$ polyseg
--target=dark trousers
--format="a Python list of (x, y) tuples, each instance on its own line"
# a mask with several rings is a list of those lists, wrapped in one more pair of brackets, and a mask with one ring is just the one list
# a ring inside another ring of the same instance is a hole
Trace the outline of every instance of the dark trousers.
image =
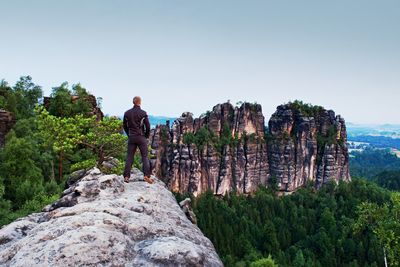
[(131, 170), (134, 159), (134, 155), (138, 146), (141, 153), (141, 154), (143, 166), (143, 172), (145, 176), (149, 176), (151, 175), (149, 159), (148, 158), (148, 146), (147, 139), (143, 136), (129, 136), (128, 147), (126, 165), (125, 163), (124, 177), (130, 177)]

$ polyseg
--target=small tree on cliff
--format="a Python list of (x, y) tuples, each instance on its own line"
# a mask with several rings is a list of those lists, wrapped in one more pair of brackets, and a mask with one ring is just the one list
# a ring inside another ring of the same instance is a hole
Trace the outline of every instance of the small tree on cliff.
[(50, 115), (48, 111), (42, 107), (38, 107), (35, 109), (37, 117), (38, 134), (42, 141), (43, 146), (53, 151), (58, 157), (58, 180), (61, 181), (63, 176), (63, 162), (67, 153), (71, 152), (75, 149), (77, 144), (77, 140), (80, 135), (81, 127), (80, 128), (81, 121), (85, 119), (81, 116), (78, 116), (73, 118), (65, 117), (63, 118)]
[(81, 120), (83, 128), (87, 128), (88, 132), (85, 134), (80, 134), (79, 138), (76, 140), (77, 144), (80, 144), (85, 146), (92, 150), (97, 156), (97, 161), (99, 165), (108, 157), (115, 157), (121, 155), (124, 151), (126, 147), (126, 143), (127, 137), (121, 134), (122, 130), (122, 122), (118, 118), (112, 117), (104, 117), (102, 121), (97, 121), (95, 115), (93, 117)]
[(251, 263), (250, 266), (251, 267), (276, 267), (278, 266), (272, 258), (270, 254), (267, 258), (260, 259), (256, 261)]
[(58, 155), (59, 167), (59, 181), (63, 176), (63, 161), (66, 155), (74, 151), (80, 146), (84, 146), (93, 151), (96, 156), (96, 160), (99, 165), (108, 157), (121, 155), (125, 150), (126, 136), (121, 134), (121, 130), (122, 122), (118, 119), (105, 117), (102, 121), (97, 121), (95, 116), (86, 118), (82, 115), (77, 115), (73, 117), (59, 117), (51, 115), (43, 107), (38, 107), (36, 110), (38, 117), (37, 121), (39, 132), (45, 146), (51, 149)]

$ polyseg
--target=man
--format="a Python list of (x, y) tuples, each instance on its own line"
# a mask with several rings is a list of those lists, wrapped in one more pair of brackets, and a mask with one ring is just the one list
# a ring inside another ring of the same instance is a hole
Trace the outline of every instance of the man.
[(133, 101), (134, 107), (131, 109), (125, 112), (123, 122), (124, 131), (125, 131), (129, 138), (128, 145), (127, 158), (124, 173), (124, 181), (129, 184), (130, 175), (135, 153), (138, 146), (141, 153), (142, 160), (143, 166), (144, 180), (152, 185), (153, 181), (150, 177), (151, 174), (150, 169), (150, 165), (148, 157), (148, 145), (147, 140), (150, 134), (150, 124), (148, 118), (147, 113), (141, 109), (141, 98), (138, 96), (134, 96)]

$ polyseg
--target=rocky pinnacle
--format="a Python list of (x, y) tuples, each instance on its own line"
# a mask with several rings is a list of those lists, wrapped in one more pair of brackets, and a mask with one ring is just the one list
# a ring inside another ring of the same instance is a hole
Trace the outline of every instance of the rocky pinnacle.
[(157, 176), (163, 179), (172, 191), (182, 193), (190, 192), (196, 196), (210, 189), (215, 195), (222, 195), (228, 192), (251, 193), (261, 186), (276, 186), (281, 192), (290, 193), (312, 180), (317, 188), (329, 181), (349, 181), (349, 158), (346, 141), (347, 137), (345, 120), (330, 110), (326, 110), (321, 107), (299, 105), (291, 103), (279, 106), (266, 127), (260, 104), (243, 103), (239, 108), (228, 103), (216, 105), (211, 111), (197, 118), (187, 111), (170, 125), (158, 125), (152, 132), (150, 139), (152, 168)]

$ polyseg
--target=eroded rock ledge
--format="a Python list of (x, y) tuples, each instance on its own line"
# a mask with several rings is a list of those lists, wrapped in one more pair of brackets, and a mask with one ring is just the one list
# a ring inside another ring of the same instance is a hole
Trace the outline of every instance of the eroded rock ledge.
[(186, 217), (172, 194), (163, 183), (154, 177), (156, 183), (151, 185), (142, 180), (143, 174), (134, 169), (130, 184), (124, 184), (121, 176), (113, 175), (105, 175), (95, 168), (88, 172), (68, 189), (60, 200), (44, 209), (44, 211), (18, 220), (0, 229), (0, 266), (223, 266), (211, 242), (202, 233), (197, 226), (193, 225)]

